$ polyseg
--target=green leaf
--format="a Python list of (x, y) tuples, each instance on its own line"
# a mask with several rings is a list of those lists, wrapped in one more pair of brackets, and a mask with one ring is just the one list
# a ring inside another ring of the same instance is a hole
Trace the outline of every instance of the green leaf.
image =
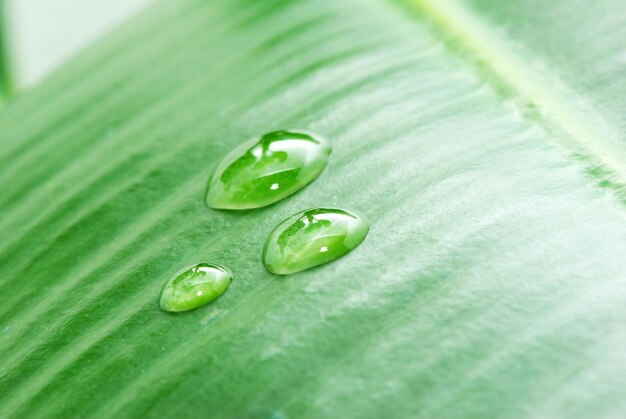
[(6, 10), (5, 5), (3, 0), (0, 0), (0, 106), (7, 100), (12, 93), (13, 87), (12, 73), (9, 58), (8, 44), (7, 39)]
[[(160, 3), (0, 112), (0, 350), (0, 417), (568, 417), (620, 417), (626, 414), (626, 358), (626, 225), (624, 193), (626, 139), (623, 30), (626, 20), (618, 0), (537, 2), (348, 0), (322, 1), (185, 0)], [(252, 212), (211, 211), (202, 202), (211, 169), (234, 147), (261, 133), (293, 127), (309, 129), (328, 138), (334, 149), (327, 168), (316, 181), (288, 199)], [(285, 217), (311, 207), (350, 208), (364, 215), (372, 224), (368, 238), (354, 251), (330, 264), (284, 277), (270, 275), (260, 263), (266, 235)], [(173, 315), (158, 309), (162, 284), (182, 268), (201, 262), (217, 263), (231, 269), (235, 279), (225, 296), (198, 310)]]

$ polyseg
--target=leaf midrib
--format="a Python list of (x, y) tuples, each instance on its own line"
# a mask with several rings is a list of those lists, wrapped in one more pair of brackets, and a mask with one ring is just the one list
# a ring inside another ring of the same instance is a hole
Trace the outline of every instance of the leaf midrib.
[(564, 85), (553, 73), (545, 75), (532, 65), (532, 60), (523, 55), (525, 51), (497, 32), (479, 16), (457, 0), (407, 0), (410, 4), (430, 25), (437, 38), (441, 39), (452, 52), (462, 58), (468, 66), (474, 69), (482, 79), (518, 108), (524, 118), (541, 126), (555, 143), (566, 148), (574, 154), (583, 153), (593, 162), (604, 165), (608, 172), (616, 177), (621, 189), (626, 183), (626, 151), (617, 134), (595, 110), (569, 87)]

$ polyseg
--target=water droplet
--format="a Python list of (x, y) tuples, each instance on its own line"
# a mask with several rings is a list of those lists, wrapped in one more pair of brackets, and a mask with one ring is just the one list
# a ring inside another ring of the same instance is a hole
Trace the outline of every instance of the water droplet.
[(229, 287), (232, 281), (232, 274), (225, 268), (218, 265), (205, 263), (201, 263), (190, 267), (174, 275), (165, 285), (162, 290), (160, 300), (160, 306), (164, 311), (177, 312), (191, 310), (211, 302), (221, 296)]
[(263, 262), (267, 270), (276, 274), (283, 275), (297, 272), (332, 261), (346, 254), (358, 246), (365, 238), (369, 231), (369, 224), (361, 217), (339, 209), (316, 208), (300, 212), (283, 221), (270, 235), (265, 244), (263, 252)]
[(272, 132), (246, 142), (227, 155), (216, 168), (209, 181), (205, 201), (210, 208), (242, 210), (263, 207), (279, 201), (296, 192), (314, 180), (326, 168), (332, 148), (326, 139), (309, 132), (300, 130), (286, 130)]

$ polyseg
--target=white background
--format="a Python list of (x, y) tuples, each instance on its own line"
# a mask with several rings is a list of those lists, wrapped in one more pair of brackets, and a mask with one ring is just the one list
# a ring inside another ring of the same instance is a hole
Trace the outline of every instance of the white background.
[(154, 0), (6, 0), (9, 50), (14, 78), (18, 88), (26, 88), (34, 85), (63, 63), (99, 37), (106, 33), (125, 20), (148, 5)]

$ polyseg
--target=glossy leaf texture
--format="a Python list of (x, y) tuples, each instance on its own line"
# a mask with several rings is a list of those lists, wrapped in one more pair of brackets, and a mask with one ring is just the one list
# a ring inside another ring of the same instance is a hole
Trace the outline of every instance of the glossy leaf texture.
[[(356, 417), (622, 417), (626, 412), (626, 366), (623, 343), (626, 339), (626, 209), (623, 195), (626, 97), (623, 35), (626, 21), (619, 1), (400, 1), (374, 0), (319, 1), (184, 0), (157, 5), (0, 112), (0, 354), (0, 417)], [(273, 206), (243, 213), (209, 210), (202, 201), (209, 169), (243, 140), (284, 127), (304, 127), (332, 139), (333, 154), (322, 176), (307, 188)], [(372, 223), (368, 238), (347, 258), (293, 275), (278, 277), (265, 272), (258, 255), (272, 228), (291, 214), (313, 207), (356, 208)], [(205, 259), (228, 266), (237, 279), (223, 296), (210, 305), (175, 317), (159, 310), (158, 298), (164, 276)]]

